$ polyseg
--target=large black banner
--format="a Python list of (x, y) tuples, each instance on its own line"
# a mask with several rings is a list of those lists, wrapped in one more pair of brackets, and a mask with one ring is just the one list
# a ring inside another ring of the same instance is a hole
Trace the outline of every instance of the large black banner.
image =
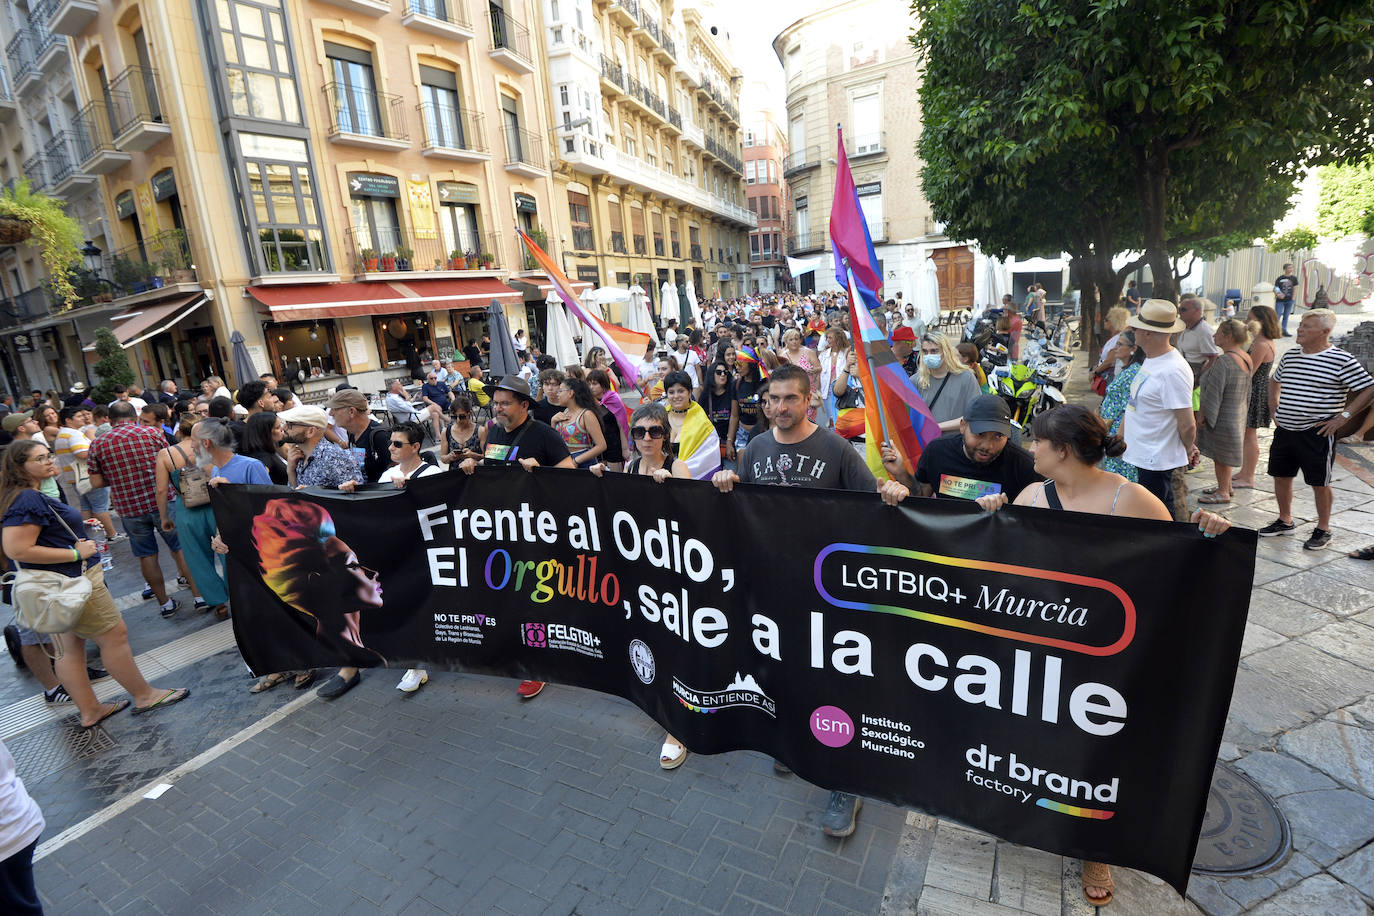
[(480, 469), (473, 477), (452, 473), (356, 495), (259, 487), (221, 487), (213, 504), (229, 553), (235, 632), (244, 657), (257, 673), (345, 663), (407, 667), (410, 663), (574, 684), (628, 698), (698, 753), (751, 749), (770, 754), (816, 785), (907, 804), (1046, 851), (1143, 869), (1184, 890), (1237, 667), (1254, 564), (1255, 533), (1236, 529), (1210, 541), (1188, 525), (1009, 507), (991, 516), (960, 500), (911, 500), (896, 510), (869, 494), (742, 486), (722, 495), (705, 483), (612, 475), (603, 480), (576, 471)]

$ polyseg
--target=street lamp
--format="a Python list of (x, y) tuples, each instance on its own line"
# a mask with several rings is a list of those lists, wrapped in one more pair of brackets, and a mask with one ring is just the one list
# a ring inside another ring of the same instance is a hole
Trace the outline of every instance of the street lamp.
[(84, 246), (79, 250), (85, 260), (86, 268), (93, 274), (97, 274), (103, 263), (101, 259), (102, 250), (93, 244), (93, 240), (86, 240)]

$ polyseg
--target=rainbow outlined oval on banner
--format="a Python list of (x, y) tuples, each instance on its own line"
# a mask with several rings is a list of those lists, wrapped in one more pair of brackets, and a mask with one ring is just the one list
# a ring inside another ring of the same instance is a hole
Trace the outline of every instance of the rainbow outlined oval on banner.
[[(973, 560), (891, 547), (836, 542), (818, 552), (813, 568), (814, 584), (819, 594), (834, 607), (896, 615), (1016, 641), (1032, 643), (1087, 655), (1102, 657), (1113, 655), (1125, 649), (1132, 642), (1136, 628), (1136, 610), (1133, 602), (1123, 589), (1107, 580), (1070, 573), (989, 561)], [(1013, 576), (1060, 582), (1104, 591), (1120, 603), (1123, 615), (1121, 634), (1108, 645), (1097, 645), (977, 622), (952, 615), (886, 604), (850, 601), (832, 595), (822, 582), (822, 567), (828, 557), (845, 552), (866, 556), (887, 556), (947, 567), (1007, 574)]]

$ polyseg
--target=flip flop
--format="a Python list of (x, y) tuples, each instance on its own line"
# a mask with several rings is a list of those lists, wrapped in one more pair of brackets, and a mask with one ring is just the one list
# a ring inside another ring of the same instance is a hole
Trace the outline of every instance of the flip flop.
[(130, 705), (130, 700), (120, 699), (104, 706), (111, 707), (108, 712), (104, 712), (96, 722), (89, 725), (83, 725), (82, 727), (87, 729), (96, 727), (110, 717), (122, 711)]
[(1370, 545), (1348, 553), (1348, 557), (1360, 560), (1374, 560), (1374, 545)]
[(1218, 493), (1219, 489), (1217, 486), (1212, 486), (1203, 489), (1199, 492), (1206, 495), (1212, 495)]
[(1254, 484), (1245, 484), (1233, 483), (1233, 490), (1246, 489), (1254, 489)]
[(172, 705), (186, 698), (190, 692), (188, 688), (168, 689), (161, 698), (151, 705), (144, 707), (135, 706), (132, 712), (133, 715), (139, 715)]
[(1214, 493), (1212, 494), (1199, 497), (1198, 504), (1209, 505), (1222, 505), (1231, 503), (1232, 499), (1230, 496), (1224, 496)]

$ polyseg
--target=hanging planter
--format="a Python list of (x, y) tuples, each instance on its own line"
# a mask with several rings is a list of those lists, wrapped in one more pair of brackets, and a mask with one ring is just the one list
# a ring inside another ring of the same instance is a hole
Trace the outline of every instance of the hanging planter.
[(11, 245), (18, 244), (27, 240), (32, 235), (32, 225), (26, 221), (10, 217), (0, 217), (0, 244)]
[(72, 273), (81, 261), (80, 249), (82, 236), (79, 224), (65, 213), (61, 202), (41, 194), (31, 193), (27, 179), (0, 193), (0, 243), (9, 244), (26, 241), (38, 247), (54, 297), (68, 307), (76, 304), (79, 298), (72, 283)]

